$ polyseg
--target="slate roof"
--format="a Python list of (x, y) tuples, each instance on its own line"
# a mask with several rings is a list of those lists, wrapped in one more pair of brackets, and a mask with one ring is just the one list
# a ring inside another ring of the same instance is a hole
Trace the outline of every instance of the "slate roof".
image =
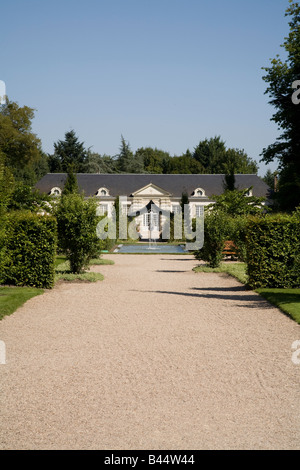
[[(206, 197), (210, 198), (214, 195), (219, 195), (223, 193), (224, 189), (224, 175), (220, 174), (116, 174), (98, 174), (78, 173), (77, 179), (80, 190), (83, 190), (86, 197), (94, 196), (100, 187), (108, 188), (110, 196), (114, 197), (118, 196), (125, 196), (130, 197), (132, 193), (152, 183), (170, 193), (174, 197), (180, 198), (183, 192), (187, 192), (188, 196), (191, 196), (196, 188), (201, 188), (205, 190)], [(236, 174), (235, 179), (237, 189), (246, 189), (253, 186), (253, 196), (263, 197), (267, 197), (269, 193), (269, 188), (263, 180), (254, 174)], [(58, 187), (62, 189), (66, 180), (67, 174), (63, 173), (48, 173), (36, 184), (36, 188), (43, 193), (49, 193), (53, 187)]]

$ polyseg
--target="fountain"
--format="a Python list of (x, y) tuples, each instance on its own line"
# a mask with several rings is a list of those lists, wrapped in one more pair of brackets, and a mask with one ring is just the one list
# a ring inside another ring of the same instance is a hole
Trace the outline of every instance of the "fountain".
[(154, 230), (155, 228), (155, 223), (154, 214), (151, 210), (149, 213), (149, 236), (148, 249), (151, 250), (156, 250), (157, 248), (157, 244), (156, 239), (152, 237), (153, 228)]
[(154, 239), (150, 238), (148, 244), (148, 249), (150, 250), (154, 250), (158, 248), (157, 245), (156, 239)]

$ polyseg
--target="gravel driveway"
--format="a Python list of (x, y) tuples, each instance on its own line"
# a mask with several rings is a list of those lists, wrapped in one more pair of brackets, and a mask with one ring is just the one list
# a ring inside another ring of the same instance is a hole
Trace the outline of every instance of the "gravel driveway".
[(115, 261), (115, 265), (97, 266), (92, 269), (104, 273), (105, 280), (97, 283), (61, 283), (43, 295), (33, 298), (12, 315), (0, 322), (0, 339), (6, 343), (6, 364), (0, 365), (0, 449), (144, 449), (148, 450), (247, 449), (300, 449), (300, 366), (292, 362), (292, 343), (300, 338), (300, 327), (277, 309), (227, 275), (208, 273), (195, 273), (191, 270), (197, 263), (193, 257), (181, 255), (105, 255)]

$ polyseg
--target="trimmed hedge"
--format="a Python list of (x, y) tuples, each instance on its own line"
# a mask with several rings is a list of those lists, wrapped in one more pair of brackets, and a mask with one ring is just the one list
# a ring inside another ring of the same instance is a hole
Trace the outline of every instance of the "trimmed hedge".
[(10, 258), (6, 247), (8, 238), (7, 233), (7, 215), (4, 215), (0, 216), (0, 284), (4, 283), (4, 273), (5, 267), (9, 262)]
[(68, 194), (62, 196), (55, 210), (55, 215), (57, 220), (58, 240), (59, 247), (65, 254), (70, 264), (70, 269), (72, 273), (79, 274), (85, 269), (89, 267), (89, 261), (99, 254), (101, 248), (96, 229), (99, 222), (100, 218), (97, 214), (97, 202), (94, 198), (86, 199), (81, 195), (77, 194)]
[(204, 226), (204, 244), (202, 248), (194, 252), (194, 257), (198, 260), (202, 260), (207, 262), (209, 267), (214, 268), (218, 267), (223, 259), (223, 252), (225, 241), (231, 238), (232, 233), (233, 219), (224, 212), (211, 211), (205, 213)]
[(3, 269), (2, 282), (8, 284), (19, 286), (29, 286), (41, 288), (52, 288), (54, 284), (56, 245), (57, 247), (57, 223), (55, 218), (49, 216), (36, 214), (29, 212), (13, 212), (8, 215), (7, 230), (6, 251), (8, 258)]
[(246, 239), (247, 261), (247, 268), (250, 287), (254, 289), (263, 287), (282, 288), (289, 288), (300, 287), (300, 218), (298, 213), (291, 215), (282, 214), (272, 215), (268, 215), (262, 218), (258, 217), (250, 218), (247, 226)]

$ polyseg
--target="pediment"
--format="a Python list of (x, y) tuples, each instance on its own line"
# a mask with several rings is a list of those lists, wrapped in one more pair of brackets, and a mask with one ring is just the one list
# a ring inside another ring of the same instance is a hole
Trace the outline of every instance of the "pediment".
[(171, 196), (171, 193), (168, 192), (152, 183), (151, 183), (144, 187), (143, 187), (132, 193), (133, 196), (146, 196), (144, 197), (151, 196), (161, 196), (159, 197)]

